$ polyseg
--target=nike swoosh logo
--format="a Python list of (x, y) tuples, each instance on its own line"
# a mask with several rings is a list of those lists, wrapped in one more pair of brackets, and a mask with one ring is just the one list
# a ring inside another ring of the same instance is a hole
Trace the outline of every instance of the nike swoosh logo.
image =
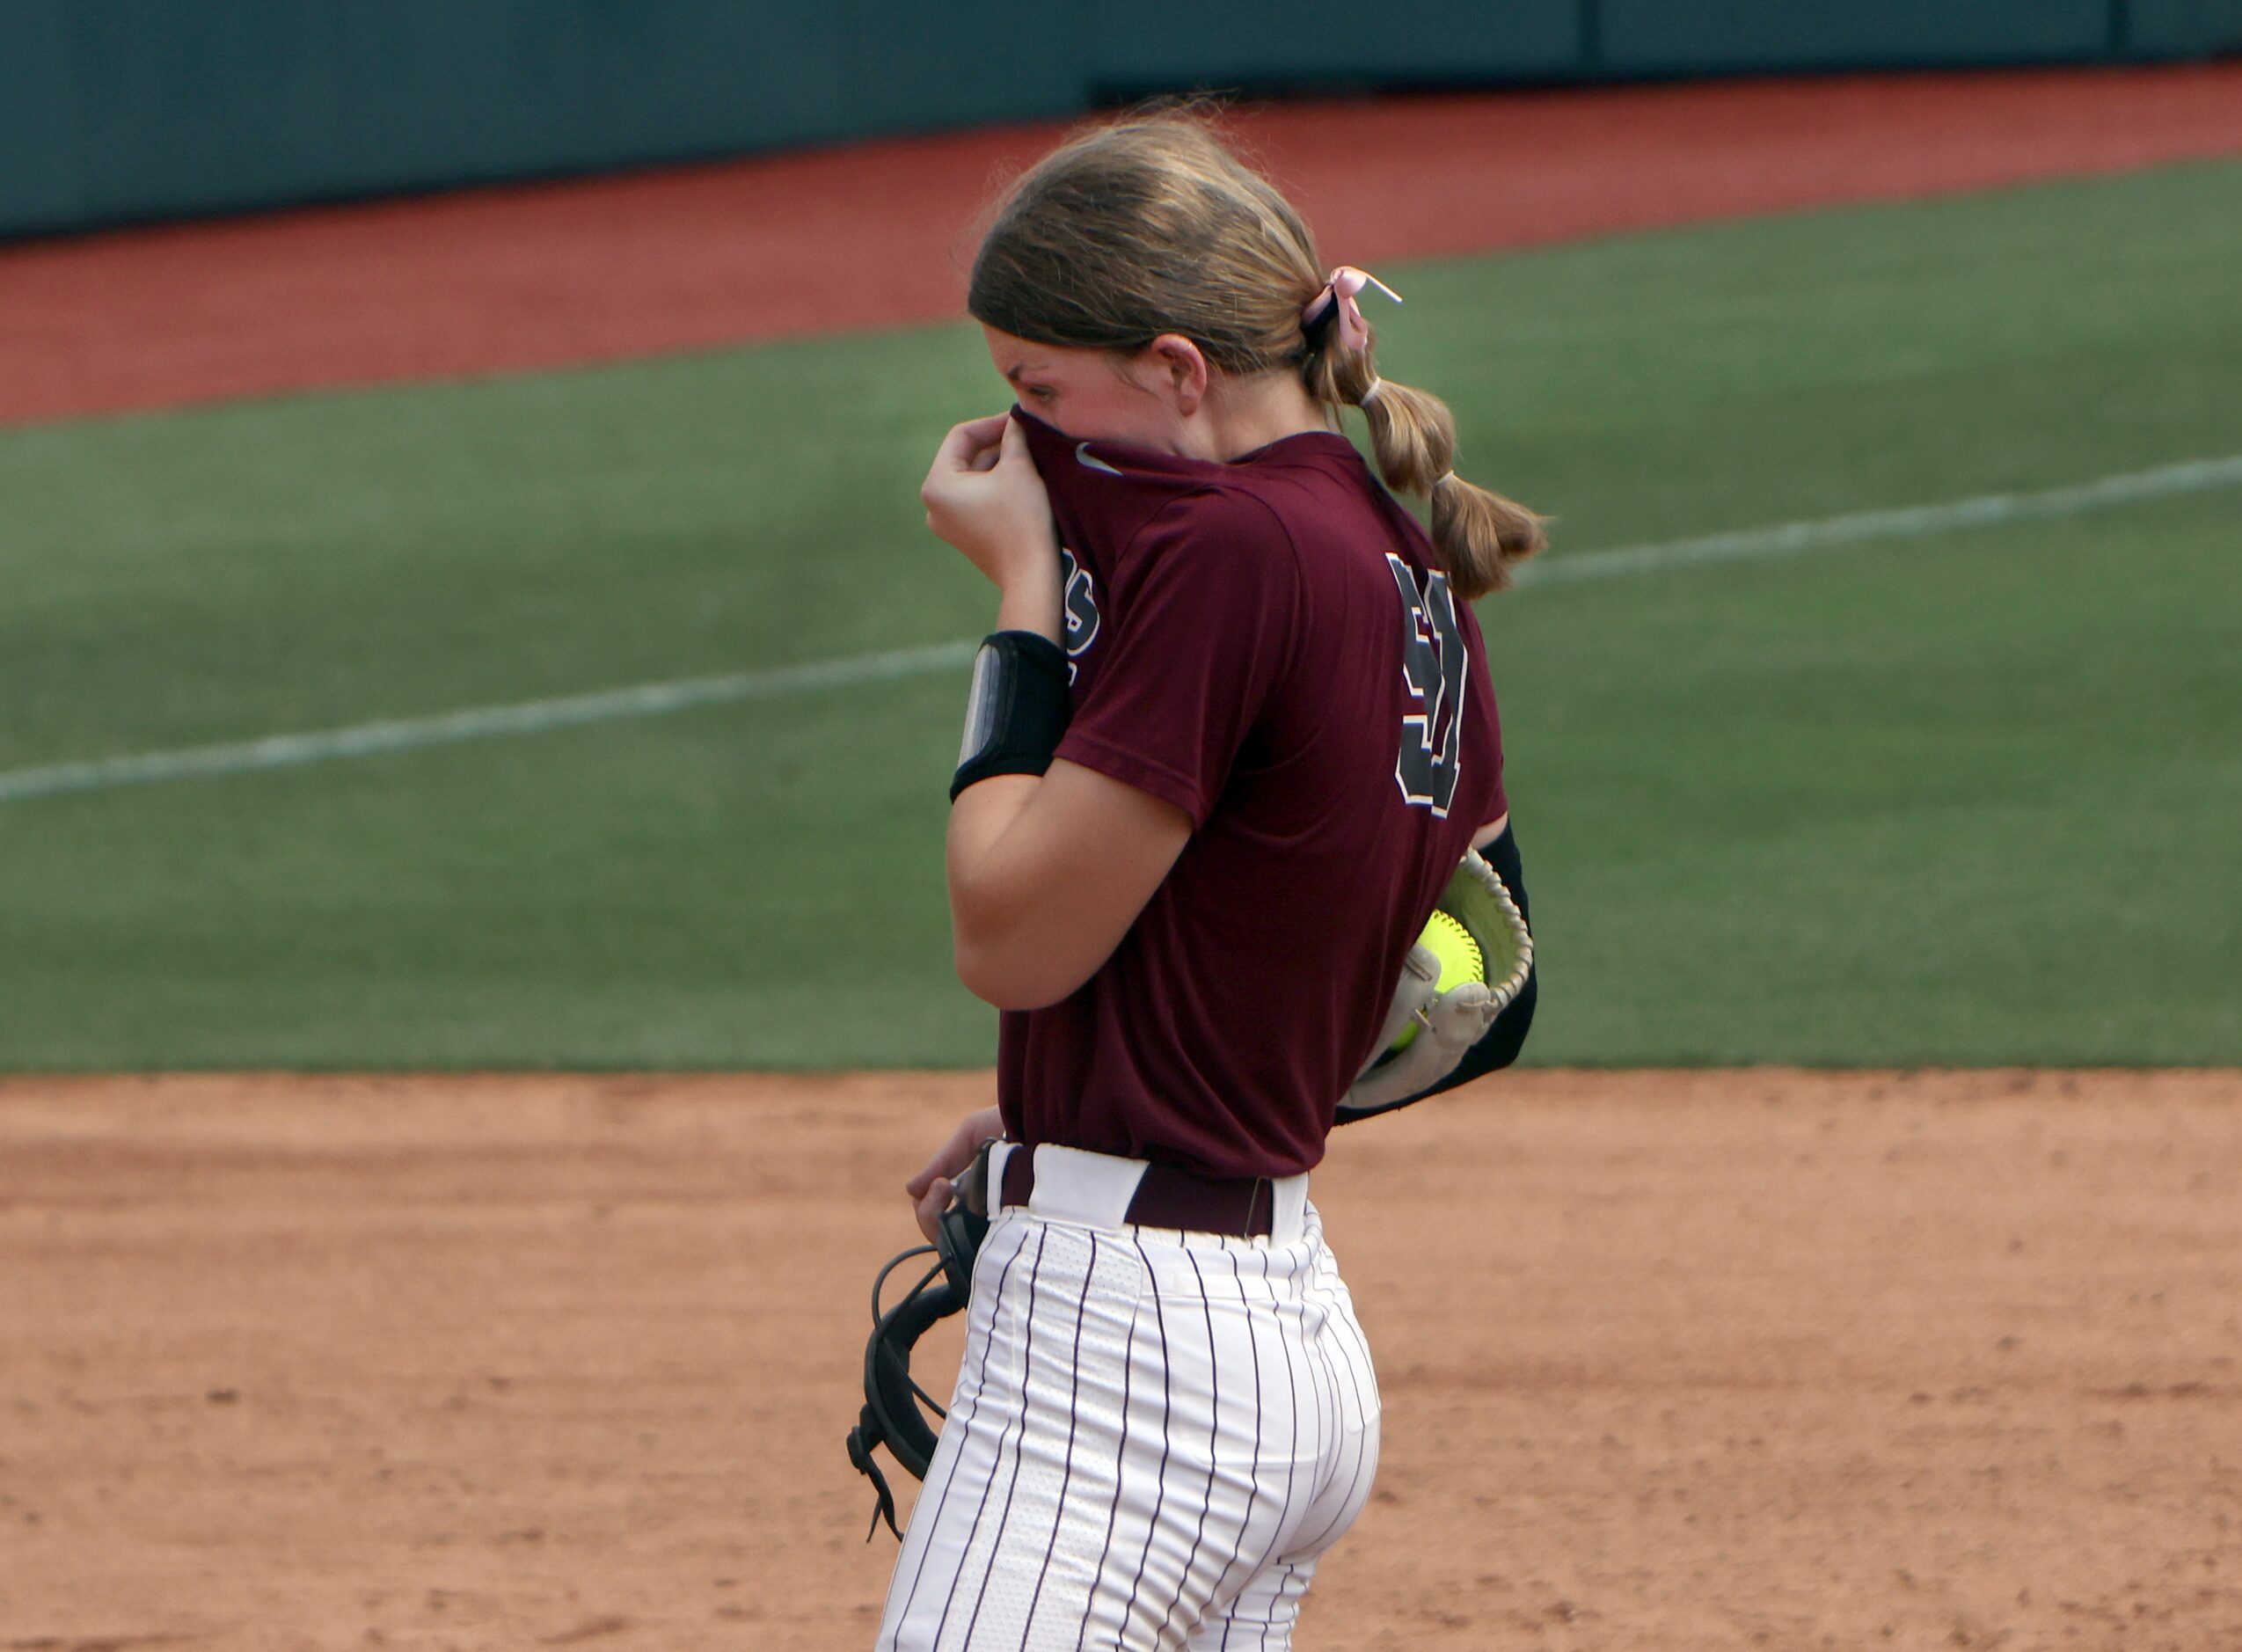
[(1120, 477), (1125, 473), (1115, 467), (1090, 455), (1088, 451), (1089, 443), (1084, 442), (1077, 444), (1076, 454), (1078, 463), (1087, 468)]

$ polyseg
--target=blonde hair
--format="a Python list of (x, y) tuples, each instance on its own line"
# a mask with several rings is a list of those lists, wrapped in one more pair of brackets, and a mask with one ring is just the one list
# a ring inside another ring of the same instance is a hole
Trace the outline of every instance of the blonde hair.
[(1135, 354), (1165, 333), (1189, 338), (1214, 366), (1236, 377), (1291, 369), (1320, 403), (1363, 412), (1377, 465), (1389, 487), (1428, 497), (1434, 550), (1455, 591), (1469, 600), (1510, 584), (1509, 565), (1543, 548), (1543, 518), (1521, 504), (1457, 478), (1454, 415), (1437, 396), (1377, 376), (1372, 338), (1360, 351), (1347, 347), (1333, 303), (1304, 326), (1301, 316), (1327, 280), (1308, 228), (1274, 185), (1237, 157), (1215, 133), (1210, 108), (1196, 104), (1145, 110), (1077, 134), (1028, 170), (1002, 196), (971, 267), (968, 310), (987, 325), (1038, 343)]

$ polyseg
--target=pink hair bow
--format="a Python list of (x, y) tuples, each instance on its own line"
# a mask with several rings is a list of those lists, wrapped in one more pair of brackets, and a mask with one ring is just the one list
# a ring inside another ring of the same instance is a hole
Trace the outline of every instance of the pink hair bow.
[(1313, 322), (1327, 307), (1336, 303), (1342, 340), (1349, 350), (1360, 351), (1369, 347), (1369, 331), (1356, 298), (1366, 286), (1374, 286), (1397, 304), (1403, 303), (1401, 296), (1374, 276), (1357, 267), (1343, 266), (1334, 268), (1323, 290), (1303, 309), (1302, 322), (1304, 327)]

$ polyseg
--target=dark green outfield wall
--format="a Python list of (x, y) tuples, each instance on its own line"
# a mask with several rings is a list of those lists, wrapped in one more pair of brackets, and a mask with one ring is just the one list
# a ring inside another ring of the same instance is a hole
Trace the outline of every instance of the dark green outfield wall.
[(1330, 89), (1643, 77), (1733, 71), (2200, 57), (2242, 47), (2242, 0), (1142, 0), (1083, 16), (1045, 0), (823, 0), (815, 6), (740, 0), (0, 0), (0, 237), (726, 154), (858, 135), (942, 129), (984, 121), (1060, 115), (1156, 90), (1201, 85)]

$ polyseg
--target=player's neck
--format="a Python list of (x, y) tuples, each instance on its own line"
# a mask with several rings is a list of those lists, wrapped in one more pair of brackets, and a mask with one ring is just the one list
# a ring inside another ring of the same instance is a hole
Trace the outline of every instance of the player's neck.
[(1293, 373), (1278, 371), (1243, 379), (1223, 377), (1209, 384), (1207, 398), (1186, 425), (1184, 450), (1188, 457), (1228, 463), (1291, 435), (1333, 428), (1327, 415)]

